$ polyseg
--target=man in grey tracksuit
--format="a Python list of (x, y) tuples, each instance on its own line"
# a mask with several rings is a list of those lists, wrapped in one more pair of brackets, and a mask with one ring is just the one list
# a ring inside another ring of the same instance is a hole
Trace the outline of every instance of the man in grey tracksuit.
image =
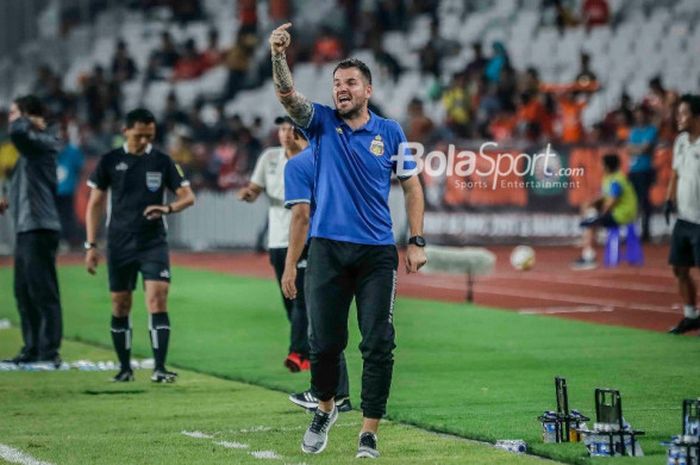
[(12, 103), (8, 117), (10, 137), (20, 154), (13, 176), (9, 200), (4, 197), (0, 198), (0, 215), (10, 208), (14, 222), (16, 237), (14, 264), (14, 291), (21, 322), (24, 345), (17, 356), (7, 361), (19, 364), (40, 361), (53, 363), (57, 368), (60, 364), (59, 349), (62, 336), (62, 316), (56, 270), (56, 255), (59, 239), (60, 223), (55, 200), (57, 188), (56, 158), (58, 151), (58, 139), (47, 132), (41, 102), (37, 97), (30, 95), (18, 98)]

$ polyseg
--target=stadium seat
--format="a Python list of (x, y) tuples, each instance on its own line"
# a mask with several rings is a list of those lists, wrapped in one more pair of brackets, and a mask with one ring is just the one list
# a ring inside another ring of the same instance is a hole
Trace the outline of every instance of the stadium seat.
[(605, 248), (604, 263), (605, 267), (616, 267), (623, 260), (634, 266), (642, 266), (644, 262), (644, 258), (643, 251), (639, 237), (636, 230), (636, 224), (632, 223), (624, 226), (626, 233), (625, 248), (624, 255), (621, 255), (620, 246), (620, 228), (616, 227), (608, 228)]

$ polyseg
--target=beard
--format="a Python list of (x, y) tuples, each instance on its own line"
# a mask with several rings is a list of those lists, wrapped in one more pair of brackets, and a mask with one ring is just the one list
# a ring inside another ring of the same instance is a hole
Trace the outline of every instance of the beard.
[(339, 116), (346, 119), (353, 119), (360, 115), (364, 107), (366, 106), (367, 100), (357, 103), (350, 108), (346, 110), (341, 110), (336, 103), (336, 110)]

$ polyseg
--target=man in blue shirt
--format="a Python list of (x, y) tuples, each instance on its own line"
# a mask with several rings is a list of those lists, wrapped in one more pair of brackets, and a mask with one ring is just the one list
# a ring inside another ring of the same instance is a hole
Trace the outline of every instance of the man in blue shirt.
[(84, 156), (82, 150), (71, 142), (66, 128), (62, 129), (62, 137), (64, 144), (58, 155), (57, 164), (58, 189), (56, 203), (61, 223), (61, 238), (66, 241), (71, 247), (75, 246), (80, 242), (75, 211), (74, 197), (84, 163)]
[[(292, 328), (293, 338), (302, 339), (306, 350), (305, 355), (308, 356), (308, 326), (307, 311), (303, 289), (308, 255), (307, 241), (311, 219), (313, 214), (312, 202), (314, 181), (314, 154), (309, 146), (286, 163), (284, 173), (284, 206), (292, 211), (289, 229), (289, 239), (283, 274), (281, 280), (282, 289), (286, 298), (292, 300)], [(335, 396), (335, 403), (340, 413), (352, 410), (349, 396), (349, 383), (345, 358), (341, 353), (339, 382)], [(318, 399), (310, 389), (303, 392), (291, 394), (288, 399), (295, 404), (313, 411), (318, 407)]]
[(311, 102), (294, 89), (292, 76), (286, 61), (285, 51), (291, 42), (288, 23), (274, 30), (270, 37), (273, 78), (278, 98), (290, 116), (307, 135), (315, 155), (314, 180), (314, 220), (311, 225), (311, 238), (305, 285), (306, 304), (308, 308), (312, 382), (312, 389), (319, 401), (315, 415), (303, 438), (302, 450), (307, 453), (321, 453), (327, 445), (328, 433), (338, 414), (334, 399), (339, 376), (340, 356), (348, 342), (347, 322), (350, 304), (355, 297), (362, 340), (360, 344), (363, 360), (361, 406), (364, 417), (360, 435), (357, 457), (379, 457), (376, 434), (381, 417), (385, 414), (392, 376), (394, 340), (393, 314), (398, 262), (388, 202), (392, 171), (398, 173), (405, 196), (411, 236), (406, 256), (406, 271), (415, 273), (426, 261), (422, 234), (424, 203), (422, 189), (415, 173), (415, 161), (399, 153), (406, 138), (397, 122), (379, 117), (368, 110), (368, 101), (372, 94), (371, 72), (363, 62), (354, 59), (341, 61), (334, 70), (332, 93), (335, 109)]
[(649, 225), (652, 207), (649, 195), (651, 187), (655, 181), (655, 171), (653, 165), (653, 154), (657, 141), (658, 133), (657, 128), (650, 122), (650, 110), (644, 106), (638, 106), (634, 112), (635, 123), (630, 132), (628, 143), (630, 158), (629, 179), (633, 186), (639, 200), (642, 219), (642, 240), (647, 242), (650, 238), (650, 232)]

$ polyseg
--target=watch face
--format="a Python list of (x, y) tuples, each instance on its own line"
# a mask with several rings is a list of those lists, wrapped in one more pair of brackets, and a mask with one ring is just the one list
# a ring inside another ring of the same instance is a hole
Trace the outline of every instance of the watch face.
[(424, 247), (426, 244), (426, 243), (425, 239), (421, 236), (414, 236), (411, 242), (420, 247)]

